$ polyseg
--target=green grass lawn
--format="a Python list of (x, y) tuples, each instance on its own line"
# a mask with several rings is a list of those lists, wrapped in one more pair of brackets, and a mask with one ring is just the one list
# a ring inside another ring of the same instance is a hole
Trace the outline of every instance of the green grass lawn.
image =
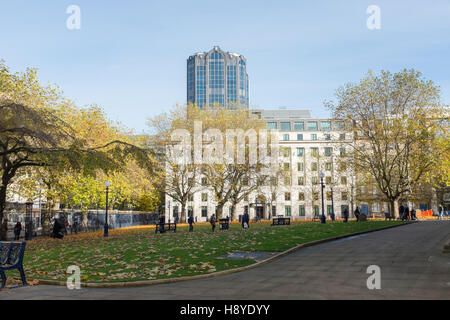
[(210, 225), (195, 225), (193, 233), (189, 233), (187, 227), (178, 228), (177, 233), (155, 234), (153, 228), (145, 228), (121, 230), (111, 230), (109, 238), (103, 238), (102, 232), (68, 236), (62, 240), (48, 239), (37, 239), (27, 243), (24, 264), (27, 277), (33, 279), (49, 279), (65, 281), (68, 275), (65, 273), (68, 266), (75, 265), (81, 267), (82, 282), (108, 282), (148, 280), (202, 274), (248, 265), (255, 261), (246, 259), (240, 260), (219, 258), (219, 256), (236, 251), (283, 251), (299, 244), (329, 237), (363, 231), (401, 223), (397, 222), (371, 221), (358, 223), (354, 222), (346, 223), (336, 222), (323, 225), (318, 222), (301, 222), (286, 226), (272, 226), (268, 223), (251, 224), (250, 230), (243, 230), (239, 224), (232, 224), (229, 231), (220, 231), (216, 226), (216, 232), (212, 234)]

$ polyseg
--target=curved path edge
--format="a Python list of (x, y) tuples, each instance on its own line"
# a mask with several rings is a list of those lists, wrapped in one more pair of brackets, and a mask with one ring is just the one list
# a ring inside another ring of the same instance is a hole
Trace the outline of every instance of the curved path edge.
[[(244, 271), (255, 268), (273, 261), (290, 254), (303, 248), (341, 239), (359, 235), (407, 225), (418, 222), (414, 221), (370, 230), (347, 234), (313, 241), (300, 244), (280, 253), (261, 261), (245, 266), (221, 271), (205, 274), (164, 279), (121, 282), (97, 283), (93, 282), (81, 283), (81, 287), (102, 288), (109, 288), (130, 287), (163, 284), (192, 280), (216, 277)], [(39, 281), (39, 284), (46, 285), (66, 286), (67, 285), (64, 281), (40, 279), (33, 279)]]

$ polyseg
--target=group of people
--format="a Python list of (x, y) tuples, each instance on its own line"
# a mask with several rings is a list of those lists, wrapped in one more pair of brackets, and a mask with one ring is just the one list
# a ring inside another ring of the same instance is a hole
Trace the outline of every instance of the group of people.
[(402, 221), (410, 220), (416, 220), (416, 211), (413, 207), (410, 211), (409, 205), (408, 207), (407, 203), (404, 207), (402, 203), (399, 208), (399, 216)]
[[(249, 223), (250, 221), (248, 213), (246, 211), (242, 217), (242, 221), (241, 219), (243, 229), (248, 229), (249, 227)], [(209, 223), (211, 224), (212, 232), (215, 232), (215, 230), (217, 219), (215, 214), (213, 214), (209, 219)], [(189, 231), (189, 232), (193, 232), (193, 229), (194, 219), (192, 215), (188, 217)], [(229, 221), (230, 221), (229, 216), (228, 216), (225, 218)]]

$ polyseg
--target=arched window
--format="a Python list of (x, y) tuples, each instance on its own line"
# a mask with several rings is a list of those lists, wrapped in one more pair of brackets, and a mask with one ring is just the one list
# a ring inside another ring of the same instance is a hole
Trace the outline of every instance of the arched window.
[[(225, 77), (224, 62), (224, 58), (223, 54), (215, 50), (209, 57), (209, 89), (225, 89)], [(217, 103), (223, 105), (225, 98), (223, 93), (219, 91), (215, 91), (210, 94), (210, 105)]]

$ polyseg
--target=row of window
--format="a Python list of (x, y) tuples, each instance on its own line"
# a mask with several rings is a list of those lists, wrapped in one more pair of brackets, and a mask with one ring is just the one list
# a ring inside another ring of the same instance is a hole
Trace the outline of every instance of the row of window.
[[(289, 217), (292, 216), (292, 212), (291, 207), (290, 205), (285, 205), (285, 216)], [(305, 206), (303, 205), (299, 205), (299, 209), (298, 214), (300, 217), (305, 216)], [(318, 205), (314, 205), (313, 208), (313, 215), (315, 216), (319, 216), (320, 214), (320, 208)], [(333, 209), (332, 205), (327, 205), (326, 215), (331, 215), (333, 211)]]
[[(275, 187), (278, 183), (277, 179), (274, 176), (270, 179), (264, 179), (266, 187), (267, 186), (271, 185)], [(305, 186), (305, 176), (297, 176), (297, 185), (301, 186)], [(313, 175), (311, 178), (311, 183), (315, 185), (319, 184), (320, 178), (318, 175)], [(334, 184), (333, 180), (331, 176), (325, 176), (324, 184), (329, 185)], [(348, 185), (348, 180), (346, 176), (342, 176), (338, 179), (341, 185)], [(284, 185), (291, 185), (291, 176), (284, 176)], [(318, 173), (318, 167), (317, 163), (311, 163), (311, 170)], [(304, 171), (304, 163), (297, 163), (297, 168), (299, 172)], [(208, 186), (207, 178), (201, 178), (201, 186)], [(285, 172), (290, 170), (290, 164), (285, 162), (284, 167)], [(325, 171), (331, 171), (331, 163), (325, 166)], [(194, 181), (190, 177), (188, 183), (192, 186), (194, 186)], [(244, 179), (243, 183), (246, 187), (250, 183)], [(342, 167), (341, 170), (346, 168)]]
[[(329, 192), (326, 192), (326, 200), (331, 201), (334, 196), (334, 200), (336, 200), (336, 193), (337, 192), (333, 193), (331, 191), (327, 191)], [(348, 192), (340, 192), (340, 198), (343, 202), (348, 200)], [(305, 193), (299, 191), (297, 200), (300, 201), (305, 201)], [(284, 200), (287, 201), (292, 201), (291, 193), (289, 192), (285, 192), (284, 195)], [(201, 201), (203, 202), (207, 202), (208, 200), (208, 193), (202, 193), (201, 196)], [(315, 201), (319, 200), (319, 192), (313, 192), (312, 195), (312, 200)], [(193, 196), (193, 194), (190, 194), (188, 200), (189, 201), (194, 201)], [(248, 202), (249, 200), (248, 196), (244, 197), (244, 201)], [(275, 195), (272, 197), (275, 198)]]
[[(280, 151), (283, 157), (290, 157), (291, 153), (291, 148), (287, 147), (282, 147), (281, 146)], [(310, 148), (310, 152), (311, 156), (316, 157), (320, 156), (319, 155), (319, 148), (315, 147), (311, 147), (313, 148)], [(297, 156), (299, 157), (303, 157), (305, 153), (305, 148), (296, 148), (297, 150)], [(330, 147), (325, 147), (324, 150), (324, 155), (327, 156), (331, 156), (332, 154), (332, 148)], [(339, 148), (339, 155), (343, 157), (346, 155), (346, 149), (346, 147)]]
[[(319, 131), (319, 124), (320, 126), (320, 130), (325, 131), (331, 131), (332, 125), (332, 121), (306, 121), (306, 127), (304, 121), (300, 121), (298, 122), (267, 122), (267, 129), (279, 129), (282, 131), (306, 131), (304, 130), (313, 131)], [(345, 127), (345, 121), (333, 121), (333, 130), (343, 130)], [(279, 123), (279, 128), (278, 126)]]
[[(291, 141), (291, 139), (291, 135), (289, 134), (283, 134), (283, 141)], [(310, 134), (310, 140), (313, 141), (317, 141), (318, 139), (318, 135), (316, 134)], [(332, 140), (331, 139), (331, 134), (324, 134), (323, 136), (323, 140), (328, 141)], [(300, 141), (304, 141), (304, 135), (302, 134), (297, 134), (296, 141)], [(344, 140), (346, 139), (346, 135), (345, 133), (341, 133), (340, 135), (339, 133), (339, 140)], [(293, 141), (295, 141), (296, 140), (292, 140)]]

